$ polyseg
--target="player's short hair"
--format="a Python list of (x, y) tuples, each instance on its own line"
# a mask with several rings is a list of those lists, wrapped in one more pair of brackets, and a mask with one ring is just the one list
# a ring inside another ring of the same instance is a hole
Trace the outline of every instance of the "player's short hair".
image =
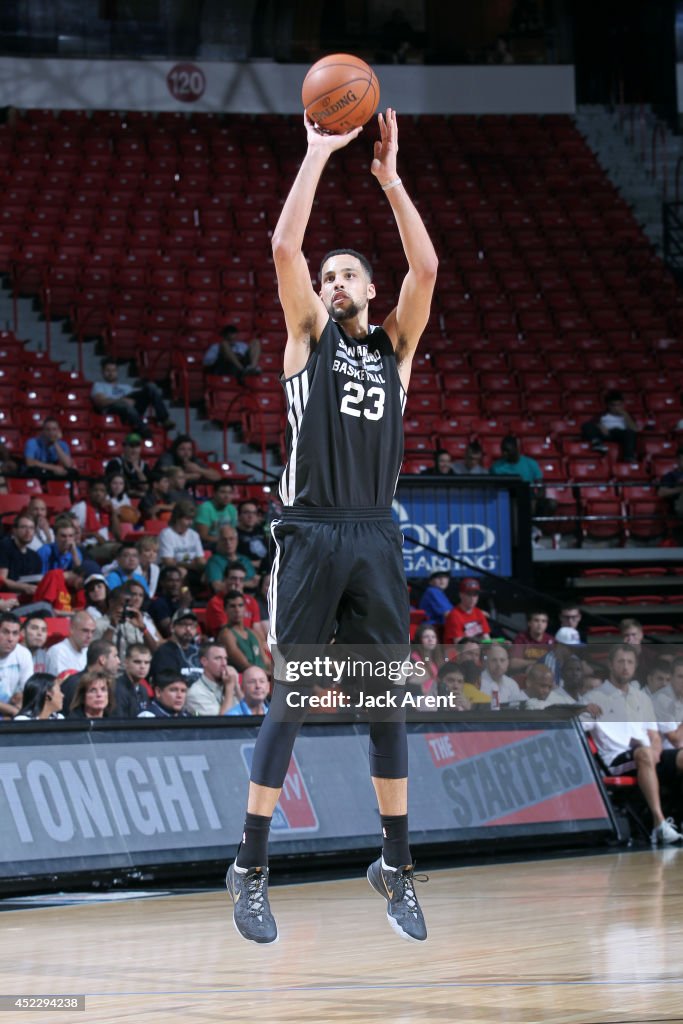
[(349, 248), (340, 248), (329, 251), (322, 259), (320, 265), (319, 275), (322, 280), (322, 271), (325, 263), (331, 258), (338, 255), (349, 255), (358, 259), (370, 281), (372, 281), (373, 275), (372, 266), (367, 258), (362, 254), (356, 250)]
[(177, 682), (181, 682), (187, 687), (187, 681), (178, 671), (171, 669), (167, 669), (160, 672), (155, 676), (154, 685), (155, 689), (163, 690)]

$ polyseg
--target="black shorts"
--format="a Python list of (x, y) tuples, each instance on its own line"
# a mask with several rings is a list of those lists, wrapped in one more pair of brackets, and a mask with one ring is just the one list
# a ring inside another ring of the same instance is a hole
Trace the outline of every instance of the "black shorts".
[(269, 642), (281, 651), (288, 650), (294, 645), (325, 646), (334, 638), (335, 645), (372, 648), (377, 656), (397, 657), (399, 651), (409, 655), (409, 598), (403, 563), (401, 530), (386, 510), (368, 509), (342, 510), (337, 509), (305, 510), (285, 509), (282, 518), (273, 522), (272, 533), (275, 549), (269, 594), (270, 627)]

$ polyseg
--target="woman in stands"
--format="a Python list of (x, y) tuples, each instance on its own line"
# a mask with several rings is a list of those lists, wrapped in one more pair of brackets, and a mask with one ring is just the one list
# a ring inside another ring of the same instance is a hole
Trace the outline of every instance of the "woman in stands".
[(103, 574), (95, 573), (87, 577), (84, 583), (84, 587), (87, 605), (86, 610), (96, 622), (109, 614), (109, 587)]
[(432, 624), (422, 624), (416, 631), (410, 656), (410, 660), (414, 663), (415, 668), (411, 680), (411, 686), (419, 685), (423, 693), (429, 693), (436, 685), (439, 669), (445, 662), (446, 658), (443, 648), (440, 644), (436, 630)]
[(61, 688), (61, 680), (48, 673), (35, 673), (26, 681), (23, 692), (23, 701), (19, 713), (15, 716), (14, 721), (27, 720), (56, 720), (65, 718), (61, 712), (63, 704), (63, 696)]
[(83, 673), (78, 683), (69, 711), (69, 718), (85, 718), (94, 719), (108, 717), (112, 712), (114, 705), (113, 685), (108, 675), (98, 671)]

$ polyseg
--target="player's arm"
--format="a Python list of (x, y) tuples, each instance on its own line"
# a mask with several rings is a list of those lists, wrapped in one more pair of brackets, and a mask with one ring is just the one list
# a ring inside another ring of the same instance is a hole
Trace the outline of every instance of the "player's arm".
[(391, 185), (398, 180), (396, 165), (398, 147), (398, 130), (396, 112), (389, 107), (385, 117), (379, 113), (380, 140), (375, 143), (371, 172), (383, 187), (390, 186), (385, 193), (394, 214), (409, 269), (401, 288), (397, 305), (383, 324), (395, 348), (402, 382), (407, 389), (412, 358), (428, 320), (438, 267), (438, 258), (423, 221), (402, 183)]
[(312, 286), (310, 272), (302, 250), (304, 236), (310, 217), (318, 183), (331, 153), (347, 144), (359, 134), (360, 128), (345, 135), (327, 135), (320, 132), (311, 121), (305, 118), (308, 148), (301, 166), (286, 200), (274, 231), (272, 241), (273, 256), (277, 275), (279, 295), (285, 318), (287, 337), (284, 361), (284, 372), (286, 377), (301, 371), (308, 360), (311, 340), (319, 337), (328, 318), (324, 305)]

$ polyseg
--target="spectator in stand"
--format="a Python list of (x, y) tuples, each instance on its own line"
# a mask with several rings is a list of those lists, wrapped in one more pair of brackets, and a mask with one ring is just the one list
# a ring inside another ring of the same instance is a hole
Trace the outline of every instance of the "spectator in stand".
[(581, 650), (582, 646), (581, 637), (577, 630), (566, 626), (561, 628), (556, 632), (552, 648), (542, 657), (542, 663), (552, 671), (555, 684), (559, 686), (562, 682), (562, 675), (564, 663), (571, 655), (578, 655), (577, 648)]
[(58, 420), (54, 417), (47, 417), (43, 422), (40, 435), (27, 441), (24, 450), (25, 464), (29, 475), (44, 479), (73, 478), (77, 476), (68, 444), (62, 438), (62, 432)]
[(112, 590), (132, 580), (138, 582), (147, 595), (147, 582), (144, 576), (140, 571), (140, 558), (136, 542), (132, 541), (126, 541), (119, 545), (115, 561), (111, 566), (107, 567), (106, 580), (108, 587)]
[(194, 504), (179, 501), (172, 512), (168, 527), (164, 528), (159, 535), (159, 560), (163, 566), (170, 566), (179, 568), (183, 576), (187, 576), (188, 586), (198, 585), (202, 578), (207, 560), (200, 537), (192, 527), (195, 513)]
[(561, 606), (559, 613), (559, 619), (560, 627), (567, 627), (575, 630), (579, 633), (581, 643), (585, 642), (585, 637), (581, 634), (580, 625), (582, 618), (582, 614), (578, 605), (574, 602), (567, 602)]
[(141, 624), (139, 628), (144, 632), (144, 643), (153, 653), (157, 646), (162, 642), (162, 638), (150, 614), (146, 609), (147, 596), (144, 588), (137, 579), (131, 579), (121, 587), (123, 593), (129, 597), (129, 607), (132, 613), (130, 619), (135, 623), (139, 614)]
[(160, 470), (155, 470), (151, 473), (149, 491), (140, 499), (139, 510), (143, 519), (159, 519), (165, 514), (170, 515), (173, 509), (174, 503), (170, 496), (171, 476), (169, 472)]
[(153, 686), (159, 673), (168, 670), (178, 672), (187, 682), (190, 687), (202, 674), (199, 647), (197, 642), (198, 622), (196, 614), (189, 608), (180, 608), (171, 618), (171, 638), (159, 646), (153, 656), (150, 673)]
[(227, 624), (220, 631), (216, 639), (227, 651), (229, 664), (235, 668), (242, 673), (249, 665), (255, 665), (265, 670), (270, 667), (270, 657), (263, 641), (254, 631), (246, 627), (243, 622), (245, 607), (244, 596), (241, 592), (234, 590), (227, 593), (225, 600), (225, 606), (228, 619)]
[(609, 653), (608, 664), (609, 676), (598, 689), (593, 691), (592, 698), (601, 708), (602, 714), (590, 727), (599, 755), (610, 775), (635, 774), (641, 791), (649, 807), (653, 819), (652, 844), (672, 845), (683, 840), (671, 819), (665, 820), (661, 803), (660, 782), (677, 784), (683, 772), (683, 751), (661, 749), (661, 741), (651, 700), (636, 683), (637, 653), (629, 644), (620, 643), (613, 646)]
[(187, 608), (192, 598), (190, 591), (184, 584), (180, 570), (174, 567), (163, 567), (160, 572), (158, 588), (158, 594), (150, 604), (149, 612), (157, 628), (163, 637), (169, 637), (171, 633), (171, 620), (174, 614), (181, 609)]
[[(228, 564), (224, 577), (227, 590), (225, 594), (238, 591), (242, 594), (245, 606), (243, 620), (244, 626), (251, 628), (260, 622), (261, 617), (259, 604), (253, 596), (244, 593), (246, 574), (240, 561)], [(205, 624), (207, 634), (211, 636), (217, 636), (221, 628), (228, 623), (227, 604), (227, 596), (223, 594), (217, 594), (207, 602)]]
[(157, 423), (167, 430), (175, 430), (175, 425), (169, 414), (160, 390), (154, 382), (142, 382), (137, 385), (118, 381), (119, 370), (117, 360), (106, 356), (101, 362), (102, 380), (95, 382), (91, 390), (92, 403), (97, 412), (115, 414), (135, 432), (144, 437), (151, 437), (152, 432), (146, 425), (144, 417), (148, 407), (152, 405)]
[(641, 622), (633, 617), (621, 619), (618, 625), (622, 642), (629, 645), (636, 651), (638, 662), (638, 673), (639, 681), (644, 681), (650, 671), (650, 667), (657, 657), (656, 651), (644, 645), (644, 631)]
[(64, 701), (61, 684), (52, 674), (41, 672), (35, 672), (26, 682), (24, 687), (22, 704), (19, 713), (15, 716), (14, 721), (25, 720), (62, 720), (65, 716), (61, 713)]
[(130, 583), (115, 589), (110, 595), (108, 615), (99, 619), (96, 625), (96, 636), (112, 642), (123, 659), (129, 646), (133, 644), (143, 645), (153, 654), (160, 645), (160, 638), (152, 620), (141, 612), (142, 601), (137, 598), (133, 598), (128, 588), (135, 587), (142, 589), (134, 580)]
[(255, 337), (249, 341), (240, 338), (238, 328), (233, 325), (226, 325), (221, 330), (220, 340), (209, 347), (204, 356), (203, 363), (205, 372), (220, 375), (233, 375), (241, 382), (245, 376), (258, 375), (262, 372), (259, 363), (261, 351), (261, 341)]
[(107, 616), (109, 611), (109, 589), (104, 575), (97, 573), (87, 577), (84, 582), (84, 587), (86, 603), (86, 610), (91, 616), (96, 623), (104, 616)]
[(541, 469), (537, 461), (531, 457), (521, 454), (519, 442), (514, 435), (506, 435), (501, 442), (501, 457), (493, 462), (491, 469), (491, 474), (496, 475), (517, 476), (532, 486), (541, 483), (543, 476)]
[(242, 683), (243, 698), (232, 708), (224, 713), (230, 716), (242, 716), (263, 715), (267, 714), (269, 709), (267, 701), (270, 689), (269, 679), (265, 671), (257, 666), (250, 666), (243, 672)]
[(136, 718), (149, 702), (150, 694), (146, 684), (146, 680), (149, 673), (151, 662), (151, 654), (144, 645), (132, 644), (127, 649), (123, 663), (123, 670), (115, 677), (115, 688), (116, 708), (113, 717), (120, 718)]
[(106, 476), (107, 493), (112, 508), (116, 513), (120, 523), (135, 525), (141, 518), (139, 510), (133, 506), (130, 495), (128, 494), (125, 477), (122, 472), (115, 472)]
[(123, 663), (124, 670), (129, 680), (139, 691), (140, 700), (144, 702), (152, 698), (154, 694), (154, 690), (150, 681), (151, 660), (152, 656), (148, 648), (143, 644), (133, 644), (128, 647)]
[(0, 717), (14, 719), (22, 702), (22, 695), (25, 683), (34, 672), (33, 660), (29, 651), (20, 643), (21, 627), (18, 617), (11, 612), (2, 612), (0, 616)]
[(518, 633), (513, 639), (514, 653), (512, 664), (514, 670), (523, 669), (538, 661), (545, 656), (549, 647), (553, 645), (554, 639), (552, 635), (548, 633), (549, 616), (544, 610), (534, 609), (527, 614), (527, 631)]
[(14, 454), (4, 442), (0, 442), (0, 494), (10, 494), (6, 476), (16, 476), (23, 472), (24, 468), (21, 464), (23, 460), (18, 455)]
[(55, 541), (51, 544), (46, 544), (39, 549), (38, 554), (41, 560), (42, 572), (45, 573), (53, 569), (60, 569), (64, 572), (67, 585), (71, 587), (77, 587), (80, 579), (76, 571), (80, 568), (83, 562), (83, 555), (76, 543), (76, 530), (73, 521), (69, 515), (59, 515), (54, 523)]
[(138, 574), (144, 579), (146, 591), (150, 598), (154, 597), (156, 593), (160, 574), (160, 569), (157, 563), (159, 542), (155, 536), (147, 536), (139, 539), (136, 544), (139, 558)]
[(82, 546), (87, 555), (102, 564), (112, 557), (120, 542), (120, 529), (118, 513), (114, 508), (107, 493), (106, 483), (102, 480), (93, 480), (88, 485), (88, 497), (74, 505), (70, 513), (78, 519), (81, 528)]
[(71, 620), (69, 636), (60, 642), (50, 647), (47, 656), (47, 671), (56, 676), (66, 670), (81, 672), (86, 668), (88, 647), (95, 637), (96, 624), (92, 617), (85, 611), (76, 613)]
[(93, 640), (88, 647), (85, 665), (83, 671), (73, 671), (62, 683), (65, 705), (65, 711), (68, 716), (71, 704), (82, 675), (89, 673), (96, 672), (105, 674), (113, 684), (121, 665), (119, 654), (115, 646), (110, 640), (99, 638)]
[(459, 586), (459, 603), (445, 616), (443, 639), (444, 644), (454, 643), (463, 637), (471, 638), (476, 636), (487, 640), (490, 635), (490, 628), (487, 616), (482, 610), (477, 607), (481, 590), (479, 581), (472, 577), (462, 577)]
[(646, 676), (645, 683), (641, 683), (641, 687), (650, 698), (656, 706), (655, 699), (657, 694), (671, 685), (672, 673), (672, 664), (668, 661), (661, 658), (653, 661), (650, 665)]
[(617, 390), (612, 390), (605, 393), (605, 410), (597, 421), (593, 420), (583, 424), (581, 430), (582, 438), (589, 442), (592, 448), (601, 453), (607, 453), (606, 440), (618, 441), (620, 447), (621, 461), (633, 463), (637, 461), (636, 457), (637, 435), (638, 427), (626, 409), (623, 394)]
[[(461, 663), (446, 662), (439, 671), (439, 679), (447, 686), (450, 673), (449, 668), (460, 674), (465, 683), (462, 689), (463, 696), (472, 704), (491, 705), (491, 697), (481, 691), (481, 668), (476, 662), (467, 660)], [(443, 692), (443, 688), (438, 692)]]
[(440, 476), (452, 476), (454, 473), (451, 456), (447, 450), (441, 448), (435, 450), (433, 454), (433, 466), (423, 470), (421, 475)]
[(184, 469), (180, 466), (170, 466), (165, 470), (169, 479), (169, 488), (167, 496), (169, 501), (174, 505), (179, 501), (192, 502), (194, 505), (194, 495), (186, 488), (187, 480), (187, 475)]
[(192, 715), (185, 707), (188, 690), (187, 682), (173, 670), (160, 673), (154, 688), (154, 695), (139, 714), (139, 718), (188, 718)]
[(422, 623), (416, 631), (410, 654), (410, 660), (415, 667), (411, 681), (414, 686), (418, 687), (422, 693), (432, 692), (435, 686), (440, 668), (446, 660), (443, 648), (440, 644), (436, 630), (432, 625)]
[(52, 615), (52, 606), (45, 602), (32, 603), (31, 600), (35, 595), (39, 578), (43, 575), (43, 564), (40, 556), (29, 546), (35, 532), (35, 523), (28, 513), (20, 513), (14, 518), (11, 536), (3, 538), (0, 542), (0, 589), (14, 594), (22, 606), (21, 614), (26, 615), (33, 611), (44, 611), (47, 615)]
[(473, 704), (490, 704), (490, 699), (473, 685), (466, 682), (462, 667), (453, 662), (445, 662), (440, 668), (438, 673), (437, 692), (439, 696), (453, 695), (455, 710), (470, 710)]
[(256, 580), (256, 574), (251, 560), (245, 556), (237, 553), (238, 541), (238, 534), (236, 528), (227, 524), (218, 527), (218, 535), (215, 552), (210, 557), (205, 570), (205, 579), (209, 584), (214, 595), (224, 595), (228, 589), (234, 589), (227, 585), (225, 576), (231, 563), (238, 562), (245, 571), (245, 587), (252, 588)]
[(132, 497), (143, 497), (147, 492), (151, 479), (152, 471), (149, 465), (142, 459), (142, 436), (137, 433), (129, 433), (123, 441), (121, 454), (113, 457), (106, 465), (105, 470), (107, 477), (115, 473), (122, 473), (126, 483), (126, 491)]
[(219, 472), (204, 465), (196, 455), (194, 443), (190, 435), (179, 435), (175, 440), (168, 451), (161, 455), (155, 466), (156, 469), (165, 469), (175, 466), (182, 468), (185, 473), (187, 483), (194, 484), (218, 481), (222, 476)]
[(250, 559), (255, 569), (259, 570), (268, 557), (268, 549), (263, 525), (259, 518), (259, 512), (258, 507), (254, 501), (247, 499), (240, 503), (238, 509), (238, 522), (237, 526), (238, 538), (238, 553)]
[(201, 646), (200, 659), (202, 674), (192, 685), (187, 697), (186, 708), (192, 714), (200, 716), (211, 715), (222, 715), (228, 712), (237, 702), (238, 679), (236, 671), (228, 665), (228, 659), (225, 647), (212, 641), (207, 641)]
[(29, 545), (30, 549), (36, 552), (44, 545), (52, 544), (55, 539), (53, 530), (50, 524), (45, 500), (39, 496), (32, 496), (28, 504), (26, 511), (32, 518), (35, 525), (35, 530), (33, 538)]
[(464, 637), (456, 642), (455, 646), (449, 653), (449, 659), (454, 657), (459, 665), (474, 664), (480, 671), (482, 666), (482, 645), (478, 639)]
[(492, 643), (485, 646), (485, 668), (481, 675), (481, 691), (491, 697), (492, 706), (498, 706), (519, 702), (522, 698), (522, 692), (516, 681), (510, 676), (506, 674), (510, 664), (508, 652), (502, 644)]
[(237, 511), (232, 501), (235, 489), (229, 480), (218, 480), (213, 485), (213, 494), (211, 498), (199, 505), (194, 522), (194, 526), (205, 548), (215, 550), (220, 526), (226, 523), (234, 527), (237, 522)]
[(93, 719), (108, 718), (113, 716), (115, 708), (114, 686), (110, 676), (95, 670), (91, 672), (84, 672), (80, 678), (73, 698), (69, 708), (68, 718), (73, 719), (84, 718)]
[(654, 706), (662, 739), (663, 749), (683, 750), (683, 657), (679, 655), (673, 659), (670, 668), (670, 682), (664, 687), (658, 690), (653, 699)]
[(46, 646), (48, 635), (48, 627), (43, 614), (35, 612), (28, 615), (23, 622), (23, 644), (32, 656), (34, 673), (45, 673), (47, 662), (47, 651)]
[(530, 665), (525, 675), (524, 688), (521, 693), (521, 700), (526, 710), (542, 710), (557, 705), (574, 704), (573, 700), (554, 684), (554, 678), (552, 670), (546, 665), (537, 662)]
[(453, 472), (457, 475), (488, 475), (488, 471), (483, 464), (484, 452), (480, 443), (477, 440), (469, 442), (464, 453), (463, 459), (458, 461), (453, 464)]
[(420, 601), (419, 607), (427, 616), (424, 624), (443, 626), (447, 614), (452, 610), (453, 606), (446, 593), (450, 582), (450, 575), (448, 570), (438, 569), (431, 573), (428, 579), (428, 585), (424, 592)]

